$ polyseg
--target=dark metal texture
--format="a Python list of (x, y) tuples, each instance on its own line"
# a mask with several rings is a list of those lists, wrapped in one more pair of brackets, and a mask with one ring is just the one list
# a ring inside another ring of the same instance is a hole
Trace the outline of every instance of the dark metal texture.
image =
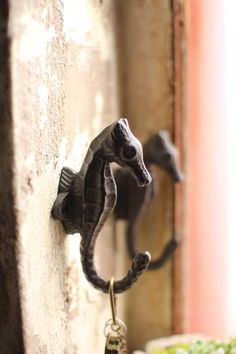
[[(152, 183), (141, 189), (137, 188), (133, 181), (125, 170), (119, 169), (115, 171), (115, 178), (118, 190), (118, 199), (115, 209), (116, 219), (126, 219), (128, 223), (127, 234), (127, 243), (130, 256), (133, 257), (137, 254), (137, 230), (139, 222), (148, 205), (154, 197), (155, 191), (156, 178), (150, 166), (154, 164), (165, 170), (172, 179), (174, 183), (181, 182), (182, 176), (176, 159), (177, 151), (175, 147), (171, 142), (167, 131), (160, 131), (160, 132), (151, 137), (145, 144), (143, 148), (144, 156), (144, 162), (152, 177)], [(151, 270), (160, 268), (173, 253), (178, 245), (178, 241), (175, 235), (166, 245), (160, 257), (150, 263), (148, 269)]]
[[(79, 232), (82, 237), (80, 250), (83, 270), (88, 280), (94, 287), (107, 293), (109, 290), (109, 282), (99, 277), (94, 267), (94, 250), (96, 239), (108, 217), (111, 213), (115, 205), (117, 197), (117, 190), (110, 163), (115, 162), (122, 167), (126, 167), (136, 180), (139, 187), (143, 187), (151, 182), (151, 177), (144, 164), (142, 146), (130, 130), (127, 119), (121, 119), (106, 128), (91, 142), (79, 173), (76, 173), (68, 168), (63, 168), (61, 174), (57, 199), (54, 203), (52, 210), (53, 217), (62, 221), (65, 231), (71, 234)], [(137, 254), (133, 259), (131, 267), (127, 274), (123, 279), (114, 282), (113, 288), (115, 293), (120, 293), (132, 286), (132, 285), (147, 268), (150, 261), (150, 254), (147, 252)]]

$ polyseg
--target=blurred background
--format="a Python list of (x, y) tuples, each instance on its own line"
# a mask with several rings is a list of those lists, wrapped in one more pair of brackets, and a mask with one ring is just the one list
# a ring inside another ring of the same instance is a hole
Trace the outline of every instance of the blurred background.
[(186, 74), (187, 85), (188, 153), (188, 212), (186, 216), (188, 221), (188, 231), (186, 239), (186, 312), (186, 331), (201, 331), (202, 333), (218, 337), (229, 337), (235, 335), (236, 324), (235, 287), (234, 275), (235, 263), (234, 251), (236, 242), (235, 233), (234, 204), (235, 188), (234, 184), (235, 176), (235, 160), (233, 156), (235, 148), (234, 132), (235, 128), (235, 69), (234, 65), (236, 52), (234, 37), (236, 28), (232, 14), (235, 10), (235, 3), (231, 1), (212, 1), (189, 1), (187, 5), (187, 52), (188, 62)]
[[(150, 283), (146, 284), (147, 278), (137, 285), (151, 292), (143, 298), (142, 305), (149, 299), (144, 311), (142, 324), (137, 325), (135, 313), (141, 311), (137, 305), (128, 318), (132, 328), (140, 326), (139, 342), (145, 335), (150, 338), (150, 331), (159, 336), (174, 333), (200, 333), (211, 337), (225, 339), (235, 335), (236, 327), (236, 288), (234, 279), (235, 261), (234, 253), (236, 240), (234, 216), (235, 178), (234, 140), (235, 122), (235, 49), (235, 22), (232, 15), (236, 6), (233, 1), (212, 1), (190, 0), (167, 2), (160, 1), (119, 3), (118, 9), (123, 7), (122, 30), (124, 47), (122, 55), (122, 67), (125, 72), (122, 89), (124, 97), (123, 109), (125, 114), (134, 120), (133, 127), (140, 137), (163, 128), (170, 131), (179, 151), (179, 160), (185, 176), (183, 183), (176, 184), (174, 195), (168, 197), (171, 187), (165, 177), (159, 170), (159, 194), (156, 203), (146, 216), (145, 226), (142, 230), (144, 240), (148, 234), (153, 243), (147, 246), (147, 239), (144, 244), (155, 255), (155, 234), (159, 235), (158, 244), (160, 249), (167, 238), (166, 233), (172, 221), (173, 228), (168, 233), (176, 232), (182, 241), (169, 270), (169, 263), (154, 274), (148, 275)], [(165, 218), (172, 205), (174, 214), (165, 222)], [(137, 290), (139, 300), (143, 290)], [(147, 325), (141, 331), (144, 321)], [(165, 205), (169, 197), (169, 205)], [(135, 300), (132, 295), (132, 305)], [(138, 340), (134, 337), (132, 343)]]

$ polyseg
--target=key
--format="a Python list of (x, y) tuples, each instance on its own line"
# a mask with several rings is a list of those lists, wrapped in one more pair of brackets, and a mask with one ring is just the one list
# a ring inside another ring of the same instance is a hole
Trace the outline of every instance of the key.
[(121, 341), (120, 337), (114, 336), (112, 336), (108, 334), (106, 342), (105, 350), (105, 354), (119, 354), (119, 352)]

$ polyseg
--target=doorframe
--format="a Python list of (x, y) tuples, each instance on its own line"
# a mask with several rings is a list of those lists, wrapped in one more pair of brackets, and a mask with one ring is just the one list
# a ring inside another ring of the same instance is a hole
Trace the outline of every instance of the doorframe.
[(186, 22), (187, 8), (185, 0), (171, 0), (173, 12), (173, 29), (174, 85), (174, 140), (179, 153), (179, 162), (184, 175), (182, 183), (176, 184), (174, 196), (174, 231), (180, 241), (180, 244), (174, 255), (173, 266), (173, 333), (180, 334), (184, 332), (185, 324), (185, 315), (184, 313), (185, 305), (184, 301), (185, 297), (185, 261), (186, 248), (185, 250), (187, 223), (186, 215), (187, 209), (187, 189), (186, 180), (187, 152), (187, 135), (186, 92), (186, 76), (187, 56), (185, 42), (186, 44)]

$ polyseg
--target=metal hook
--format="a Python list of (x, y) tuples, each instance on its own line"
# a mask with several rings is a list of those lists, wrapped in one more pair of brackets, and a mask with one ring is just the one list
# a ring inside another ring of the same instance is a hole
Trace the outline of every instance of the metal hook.
[(116, 298), (114, 292), (113, 285), (114, 287), (114, 278), (112, 277), (109, 282), (109, 292), (111, 308), (113, 324), (116, 324)]
[[(94, 266), (94, 250), (97, 237), (108, 217), (111, 213), (115, 205), (117, 197), (117, 190), (110, 163), (115, 162), (122, 167), (126, 167), (136, 180), (139, 187), (143, 187), (151, 182), (151, 177), (144, 164), (142, 147), (140, 143), (130, 130), (127, 119), (121, 119), (106, 128), (91, 142), (80, 171), (77, 173), (69, 168), (63, 168), (60, 176), (58, 195), (53, 205), (52, 212), (53, 217), (62, 221), (64, 228), (67, 233), (73, 234), (79, 232), (82, 236), (80, 249), (82, 265), (84, 273), (89, 282), (96, 288), (104, 292), (109, 292), (109, 282), (101, 278), (97, 273)], [(115, 293), (120, 293), (130, 288), (133, 284), (147, 268), (150, 261), (150, 254), (147, 252), (137, 254), (132, 261), (131, 267), (127, 274), (123, 279), (114, 282), (113, 288)]]
[[(125, 170), (119, 169), (115, 171), (115, 178), (118, 189), (118, 198), (115, 210), (116, 218), (119, 219), (126, 219), (128, 223), (127, 234), (127, 243), (130, 256), (133, 257), (137, 252), (136, 241), (138, 224), (147, 207), (155, 195), (155, 177), (150, 165), (155, 164), (165, 170), (175, 183), (182, 181), (182, 175), (178, 165), (176, 157), (177, 153), (175, 146), (171, 143), (168, 131), (160, 131), (160, 132), (151, 137), (144, 145), (143, 149), (144, 153), (144, 161), (152, 177), (152, 183), (142, 189), (138, 189), (128, 175)], [(174, 235), (173, 239), (168, 242), (163, 251), (160, 257), (152, 261), (149, 265), (148, 270), (158, 269), (158, 268), (162, 267), (178, 246), (179, 242), (176, 236)]]

